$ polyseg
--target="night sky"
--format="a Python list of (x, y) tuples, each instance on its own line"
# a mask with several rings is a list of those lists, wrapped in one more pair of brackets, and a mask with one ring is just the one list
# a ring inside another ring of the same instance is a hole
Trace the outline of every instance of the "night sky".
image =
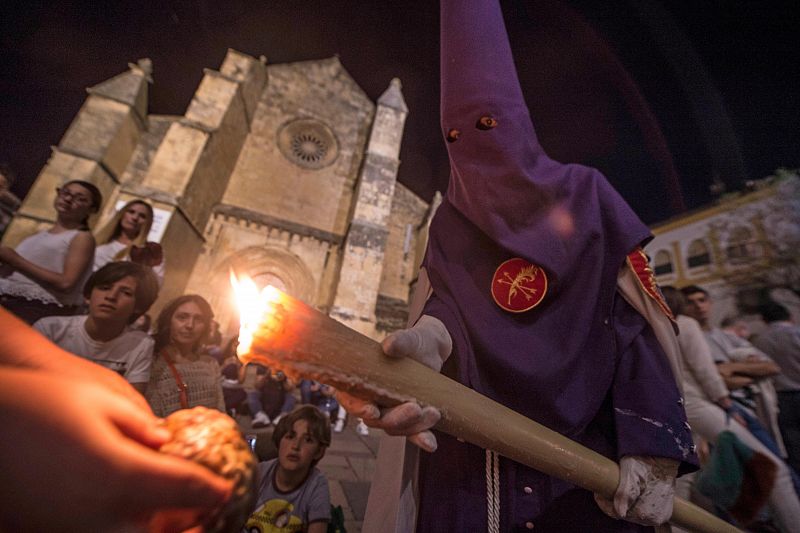
[[(741, 187), (745, 179), (765, 177), (779, 166), (800, 167), (800, 66), (799, 19), (791, 2), (647, 0), (510, 0), (502, 3), (521, 79), (537, 132), (548, 153), (558, 160), (588, 164), (600, 168), (646, 222), (655, 222), (712, 200), (708, 188), (716, 174), (732, 191)], [(84, 89), (126, 70), (127, 64), (145, 56), (153, 60), (155, 85), (151, 86), (150, 113), (183, 114), (206, 68), (218, 69), (229, 47), (277, 63), (339, 56), (345, 68), (373, 101), (378, 98), (393, 77), (400, 77), (410, 113), (401, 154), (400, 181), (426, 199), (447, 184), (448, 162), (438, 123), (438, 3), (434, 1), (198, 0), (188, 1), (34, 2), (3, 2), (0, 11), (0, 157), (18, 175), (14, 191), (22, 197), (86, 98)]]

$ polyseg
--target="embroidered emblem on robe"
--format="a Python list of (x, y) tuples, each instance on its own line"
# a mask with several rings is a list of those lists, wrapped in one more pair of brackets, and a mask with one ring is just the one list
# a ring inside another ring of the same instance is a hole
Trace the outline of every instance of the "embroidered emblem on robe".
[(626, 262), (636, 275), (639, 284), (646, 294), (655, 301), (665, 314), (671, 321), (675, 322), (675, 318), (667, 305), (661, 292), (655, 280), (654, 272), (650, 267), (648, 259), (641, 247), (636, 247), (627, 257)]
[(541, 303), (547, 291), (548, 286), (546, 273), (542, 268), (521, 258), (513, 258), (502, 263), (496, 270), (492, 280), (491, 293), (494, 300), (498, 306), (507, 311), (517, 313), (528, 311)]

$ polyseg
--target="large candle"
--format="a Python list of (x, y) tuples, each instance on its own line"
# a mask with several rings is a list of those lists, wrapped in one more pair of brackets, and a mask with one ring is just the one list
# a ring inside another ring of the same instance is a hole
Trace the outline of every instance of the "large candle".
[[(619, 466), (609, 459), (551, 430), (435, 371), (409, 358), (390, 358), (384, 355), (380, 344), (271, 286), (259, 293), (252, 280), (233, 281), (239, 302), (241, 325), (238, 354), (243, 363), (255, 362), (283, 371), (288, 377), (313, 379), (333, 386), (339, 390), (382, 406), (393, 406), (406, 401), (413, 401), (438, 408), (443, 416), (436, 428), (480, 447), (493, 450), (505, 457), (612, 499), (619, 481)], [(689, 502), (676, 498), (671, 522), (687, 530), (702, 532), (733, 532), (739, 530)]]

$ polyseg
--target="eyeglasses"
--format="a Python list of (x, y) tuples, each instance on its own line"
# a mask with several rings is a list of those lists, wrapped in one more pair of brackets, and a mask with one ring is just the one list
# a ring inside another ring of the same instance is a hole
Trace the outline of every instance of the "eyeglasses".
[(65, 188), (56, 188), (57, 195), (62, 198), (73, 201), (77, 204), (90, 205), (93, 199), (86, 195), (74, 192)]

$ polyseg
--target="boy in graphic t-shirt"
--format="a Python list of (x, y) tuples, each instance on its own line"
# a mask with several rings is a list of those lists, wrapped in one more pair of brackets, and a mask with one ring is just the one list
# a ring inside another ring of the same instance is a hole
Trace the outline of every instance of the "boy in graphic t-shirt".
[(291, 532), (325, 533), (330, 519), (330, 500), (327, 479), (315, 466), (323, 456), (331, 441), (329, 420), (316, 407), (305, 405), (296, 409), (281, 419), (271, 437), (278, 450), (278, 458), (258, 464), (257, 488), (258, 494), (254, 511), (243, 528), (244, 533)]
[(44, 317), (32, 326), (54, 343), (65, 350), (118, 372), (140, 392), (144, 392), (149, 379), (153, 348), (153, 340), (145, 332), (129, 329), (129, 325), (148, 310), (158, 295), (158, 281), (150, 268), (134, 263), (125, 261), (108, 263), (90, 276), (82, 292), (89, 309), (89, 315)]

